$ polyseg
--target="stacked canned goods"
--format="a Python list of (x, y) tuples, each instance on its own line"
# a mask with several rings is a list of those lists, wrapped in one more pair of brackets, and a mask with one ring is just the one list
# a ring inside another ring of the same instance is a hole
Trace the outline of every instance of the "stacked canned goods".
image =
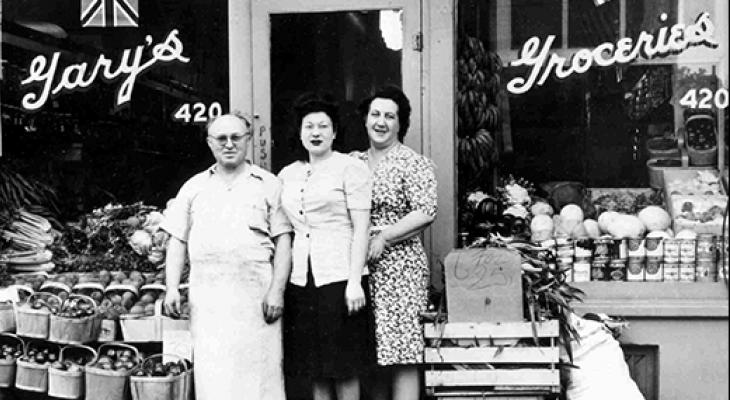
[(664, 281), (675, 282), (679, 281), (680, 277), (680, 253), (681, 239), (669, 238), (664, 239), (663, 267), (664, 271), (663, 278)]
[(607, 239), (602, 238), (593, 240), (593, 249), (591, 263), (591, 281), (602, 281), (609, 280), (608, 276), (610, 261), (610, 248), (613, 242), (613, 239)]
[(645, 277), (646, 254), (645, 239), (639, 238), (631, 238), (627, 240), (628, 257), (626, 277), (626, 281), (644, 281)]
[(628, 252), (626, 239), (612, 239), (609, 245), (609, 259), (610, 257), (609, 267), (607, 275), (607, 280), (614, 281), (626, 281), (627, 272)]
[(696, 259), (697, 261), (696, 253), (697, 239), (680, 239), (680, 260), (679, 281), (684, 282), (694, 282), (696, 278)]
[[(713, 282), (723, 278), (722, 273), (721, 239), (712, 234), (699, 234), (696, 239), (654, 237), (619, 239), (602, 237), (597, 239), (582, 238), (573, 240), (564, 236), (540, 242), (545, 252), (555, 257), (557, 267), (566, 272), (566, 279), (571, 282), (604, 281), (655, 282)], [(728, 265), (726, 249), (724, 265)], [(727, 250), (727, 239), (724, 244)]]
[[(628, 253), (625, 239), (600, 238), (593, 240), (591, 263), (591, 272), (590, 277), (592, 281), (622, 281), (626, 280), (626, 273), (628, 258)], [(581, 255), (585, 249), (585, 245), (581, 244), (580, 249)], [(575, 252), (579, 252), (577, 246)]]
[(717, 260), (715, 236), (712, 234), (700, 234), (697, 239), (696, 258), (696, 280), (699, 282), (713, 282), (717, 280), (718, 269), (717, 268)]
[(592, 280), (592, 266), (591, 262), (594, 246), (593, 240), (585, 238), (575, 240), (574, 245), (573, 277), (575, 282), (586, 282)]
[(662, 281), (663, 277), (664, 255), (664, 239), (661, 237), (645, 237), (644, 244), (646, 256), (644, 280), (652, 282)]
[(730, 267), (730, 255), (729, 240), (727, 234), (725, 234), (723, 242), (723, 236), (720, 236), (715, 239), (715, 246), (717, 257), (718, 280), (725, 281), (729, 279), (728, 272), (728, 267)]

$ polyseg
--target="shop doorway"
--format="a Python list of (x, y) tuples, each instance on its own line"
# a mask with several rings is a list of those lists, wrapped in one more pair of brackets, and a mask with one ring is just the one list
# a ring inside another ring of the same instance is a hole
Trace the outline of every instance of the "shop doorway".
[(253, 161), (275, 173), (294, 160), (293, 151), (300, 143), (293, 110), (293, 102), (304, 91), (317, 91), (330, 93), (340, 104), (340, 128), (335, 146), (340, 151), (365, 150), (368, 143), (363, 123), (357, 112), (358, 103), (381, 85), (392, 84), (400, 86), (410, 99), (412, 108), (411, 125), (405, 143), (417, 151), (422, 152), (421, 114), (421, 54), (420, 50), (421, 12), (420, 0), (364, 0), (355, 8), (350, 0), (320, 0), (303, 2), (296, 0), (253, 0), (252, 4), (253, 82), (253, 108), (256, 114)]

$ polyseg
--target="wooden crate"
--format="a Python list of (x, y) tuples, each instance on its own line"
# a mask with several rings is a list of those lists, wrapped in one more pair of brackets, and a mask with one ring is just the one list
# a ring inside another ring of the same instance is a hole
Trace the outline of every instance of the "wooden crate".
[(536, 324), (538, 344), (533, 341), (533, 329), (530, 322), (486, 323), (428, 323), (423, 326), (426, 342), (425, 355), (425, 383), (427, 395), (440, 399), (523, 399), (542, 399), (560, 392), (559, 353), (557, 342), (559, 331), (558, 321), (552, 320)]

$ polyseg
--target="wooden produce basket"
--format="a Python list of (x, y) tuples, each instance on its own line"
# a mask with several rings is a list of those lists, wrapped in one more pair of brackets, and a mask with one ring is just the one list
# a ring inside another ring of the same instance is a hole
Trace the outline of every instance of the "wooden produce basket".
[(540, 399), (560, 392), (559, 352), (558, 344), (559, 328), (557, 319), (535, 324), (539, 345), (535, 344), (531, 322), (488, 323), (428, 323), (424, 325), (424, 332), (427, 343), (425, 350), (425, 384), (427, 394), (437, 399), (468, 398), (479, 399), (497, 397), (505, 398), (513, 396), (523, 399)]
[[(685, 127), (679, 129), (679, 134), (683, 136), (683, 141), (685, 145), (692, 165), (703, 166), (716, 165), (718, 156), (717, 136), (717, 125), (713, 116), (705, 114), (699, 114), (688, 117), (685, 123)], [(692, 130), (699, 130), (711, 129), (714, 137), (714, 144), (705, 149), (698, 149), (689, 144), (689, 140)]]
[[(53, 294), (45, 292), (37, 292), (29, 296), (27, 302), (17, 307), (16, 314), (17, 334), (21, 336), (39, 339), (47, 339), (49, 334), (50, 318), (52, 312), (50, 308), (59, 308), (62, 300), (57, 296)], [(34, 308), (39, 302), (42, 302), (49, 307)]]
[(62, 309), (71, 302), (76, 302), (84, 305), (92, 310), (92, 314), (77, 318), (57, 315), (50, 315), (49, 340), (64, 344), (84, 344), (96, 341), (99, 335), (101, 326), (101, 317), (98, 312), (98, 307), (95, 301), (90, 297), (78, 294), (71, 294), (62, 306)]
[[(9, 388), (13, 386), (15, 382), (16, 370), (16, 362), (17, 356), (15, 356), (11, 359), (0, 359), (0, 388)], [(14, 345), (16, 349), (23, 353), (25, 346), (24, 341), (19, 337), (10, 333), (0, 333), (0, 345), (9, 344)]]
[[(107, 370), (90, 365), (85, 368), (85, 400), (125, 400), (130, 398), (130, 383), (129, 378), (133, 370)], [(104, 350), (110, 348), (121, 348), (131, 350), (135, 356), (135, 360), (139, 361), (139, 352), (135, 347), (119, 342), (112, 342), (110, 343), (105, 343), (99, 346), (97, 357), (94, 361), (95, 362), (104, 354)]]
[(16, 328), (15, 311), (13, 303), (10, 301), (5, 302), (0, 302), (0, 332), (15, 332)]
[[(49, 376), (48, 395), (56, 398), (69, 399), (80, 399), (84, 394), (84, 368), (74, 371), (57, 369), (52, 366), (49, 369)], [(87, 353), (84, 358), (85, 364), (96, 358), (97, 353), (93, 348), (82, 345), (71, 344), (61, 349), (60, 360), (62, 363), (68, 360), (68, 354), (73, 351), (77, 352), (82, 351)]]
[(162, 313), (162, 300), (155, 301), (155, 311), (153, 316), (143, 316), (127, 314), (120, 317), (120, 324), (122, 335), (125, 342), (157, 342), (162, 341), (163, 318)]
[(130, 378), (131, 391), (133, 400), (145, 400), (149, 399), (162, 400), (188, 400), (191, 392), (190, 381), (188, 377), (192, 372), (187, 366), (188, 364), (180, 357), (170, 354), (157, 354), (149, 357), (137, 368), (140, 370), (144, 369), (148, 363), (164, 358), (172, 358), (178, 361), (182, 361), (184, 369), (180, 375), (172, 376), (136, 376), (133, 374)]
[(117, 320), (109, 319), (102, 319), (100, 323), (100, 330), (99, 335), (97, 341), (102, 343), (113, 342), (117, 340), (118, 322)]
[[(727, 205), (728, 197), (723, 195), (707, 196), (672, 195), (668, 202), (668, 207), (673, 223), (673, 228), (675, 233), (685, 229), (691, 230), (699, 234), (704, 233), (709, 233), (717, 235), (722, 235), (722, 216)], [(709, 209), (716, 208), (723, 213), (717, 213), (715, 218), (705, 220), (689, 219), (683, 218), (683, 209), (687, 203), (691, 204), (693, 209), (696, 214), (706, 213)]]
[[(18, 359), (17, 364), (15, 387), (19, 389), (24, 390), (41, 393), (46, 393), (48, 389), (48, 377), (49, 363), (40, 364), (33, 362)], [(52, 343), (35, 340), (30, 340), (25, 345), (25, 354), (28, 355), (30, 348), (35, 346), (40, 343), (44, 347), (51, 349), (58, 359), (59, 352), (58, 345)]]

